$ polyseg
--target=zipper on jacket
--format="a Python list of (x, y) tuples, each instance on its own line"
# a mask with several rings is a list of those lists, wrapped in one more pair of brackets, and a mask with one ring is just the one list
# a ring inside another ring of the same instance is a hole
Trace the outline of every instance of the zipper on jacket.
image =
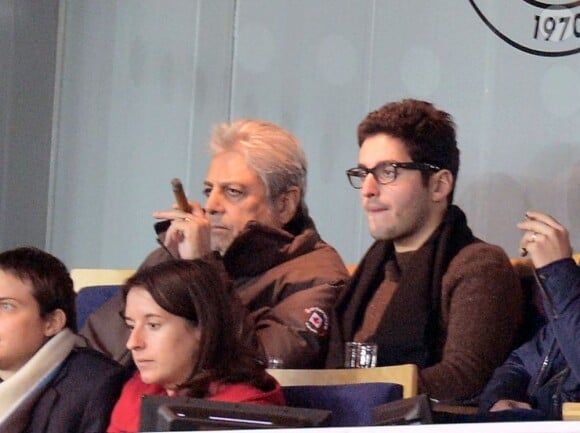
[(537, 272), (534, 266), (533, 270), (533, 274), (537, 285), (543, 297), (546, 301), (547, 305), (551, 311), (551, 313), (554, 319), (558, 319), (559, 315), (556, 309), (552, 299), (548, 293), (540, 277)]
[(550, 358), (554, 349), (556, 345), (556, 340), (554, 339), (543, 361), (540, 369), (536, 379), (534, 383), (534, 386), (529, 393), (529, 395), (535, 395), (541, 385), (543, 381), (547, 371), (550, 364)]

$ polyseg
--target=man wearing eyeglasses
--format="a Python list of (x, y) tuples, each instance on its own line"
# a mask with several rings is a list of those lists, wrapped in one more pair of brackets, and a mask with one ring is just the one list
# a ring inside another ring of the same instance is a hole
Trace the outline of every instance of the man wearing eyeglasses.
[(371, 234), (376, 240), (359, 264), (351, 282), (336, 304), (337, 323), (342, 326), (334, 327), (327, 366), (342, 366), (343, 346), (346, 341), (375, 342), (378, 346), (377, 366), (413, 363), (420, 368), (419, 392), (441, 401), (464, 401), (478, 395), (495, 368), (501, 364), (513, 347), (515, 334), (521, 320), (522, 294), (518, 279), (504, 250), (474, 237), (460, 208), (452, 204), (459, 163), (454, 123), (450, 115), (423, 101), (405, 100), (388, 104), (368, 115), (358, 127), (359, 156), (357, 166), (346, 171), (351, 186), (359, 190)]

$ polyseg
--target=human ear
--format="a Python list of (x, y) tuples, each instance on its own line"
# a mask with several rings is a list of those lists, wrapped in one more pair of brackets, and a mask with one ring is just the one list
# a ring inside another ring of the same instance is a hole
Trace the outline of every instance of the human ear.
[(44, 335), (47, 337), (51, 337), (55, 335), (61, 331), (65, 327), (66, 323), (66, 315), (62, 309), (56, 309), (47, 315), (45, 322), (45, 326)]
[(446, 199), (451, 193), (453, 189), (454, 181), (452, 173), (446, 169), (442, 169), (434, 174), (431, 178), (431, 190), (432, 200), (435, 202), (440, 202)]
[(295, 215), (299, 204), (301, 199), (301, 192), (299, 188), (294, 186), (278, 196), (275, 201), (275, 207), (277, 215), (280, 221), (282, 226), (286, 225)]

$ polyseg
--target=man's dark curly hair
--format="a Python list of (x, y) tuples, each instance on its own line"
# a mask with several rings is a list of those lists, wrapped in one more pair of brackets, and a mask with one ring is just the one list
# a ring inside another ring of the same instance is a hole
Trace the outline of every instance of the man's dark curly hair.
[[(448, 204), (452, 203), (459, 167), (459, 150), (457, 146), (455, 124), (450, 114), (435, 108), (433, 104), (425, 101), (410, 99), (405, 99), (398, 102), (389, 103), (368, 114), (359, 125), (357, 131), (359, 148), (368, 137), (380, 134), (385, 134), (401, 140), (413, 161), (432, 164), (448, 170), (452, 173), (454, 180), (454, 186), (449, 198)], [(422, 172), (424, 184), (427, 184), (429, 178), (434, 172)]]

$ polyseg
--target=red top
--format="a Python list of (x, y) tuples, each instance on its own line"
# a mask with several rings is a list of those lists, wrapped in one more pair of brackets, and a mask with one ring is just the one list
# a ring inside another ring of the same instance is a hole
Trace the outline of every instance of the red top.
[[(139, 431), (141, 400), (141, 395), (168, 395), (164, 388), (158, 385), (145, 384), (137, 371), (130, 380), (124, 385), (120, 397), (113, 410), (109, 427), (107, 429), (107, 433), (126, 433)], [(205, 399), (219, 401), (245, 403), (252, 403), (270, 405), (285, 405), (281, 386), (272, 378), (276, 385), (272, 391), (265, 392), (252, 386), (243, 383), (229, 384), (214, 384), (209, 388), (215, 391)]]

